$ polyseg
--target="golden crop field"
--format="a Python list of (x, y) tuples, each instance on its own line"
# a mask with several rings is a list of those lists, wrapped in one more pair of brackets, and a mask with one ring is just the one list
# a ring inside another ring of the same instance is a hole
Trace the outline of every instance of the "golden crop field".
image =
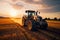
[[(22, 19), (16, 19), (10, 18), (12, 19), (8, 18), (1, 18), (0, 21), (0, 25), (3, 24), (12, 24), (17, 23), (21, 25), (22, 25)], [(48, 19), (47, 23), (48, 21), (48, 27), (51, 27), (60, 29), (60, 21), (49, 21)]]
[(9, 18), (0, 18), (0, 29), (7, 29), (14, 28), (18, 28), (15, 26), (16, 22), (15, 22)]
[[(41, 36), (41, 32), (39, 33), (38, 31), (37, 33), (32, 31), (27, 30), (20, 26), (22, 24), (22, 19), (18, 19), (20, 18), (16, 19), (10, 18), (12, 19), (8, 18), (3, 18), (5, 19), (1, 18), (0, 19), (0, 40), (12, 40), (10, 39), (15, 40), (21, 39), (22, 40), (32, 38), (30, 39), (35, 40), (35, 37), (38, 37), (36, 39), (40, 38), (41, 39), (49, 39), (45, 36), (44, 35), (43, 33)], [(48, 23), (48, 27), (51, 27), (60, 29), (60, 21), (47, 21)], [(20, 24), (20, 25), (16, 25), (16, 23)], [(45, 31), (44, 30), (44, 32), (45, 32)], [(58, 30), (58, 32), (59, 32), (59, 31)], [(50, 39), (51, 39), (51, 38), (50, 37)]]
[(10, 24), (14, 22), (14, 21), (8, 18), (0, 18), (0, 24)]
[(48, 23), (48, 27), (52, 27), (55, 28), (60, 29), (60, 21), (47, 21)]

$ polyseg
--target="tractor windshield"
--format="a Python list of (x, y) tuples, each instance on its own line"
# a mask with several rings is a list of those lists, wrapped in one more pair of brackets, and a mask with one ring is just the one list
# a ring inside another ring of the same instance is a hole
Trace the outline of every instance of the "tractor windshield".
[(36, 15), (34, 14), (36, 13), (30, 13), (27, 15), (32, 16)]
[(27, 10), (25, 11), (28, 15), (29, 16), (34, 16), (35, 15), (35, 11), (31, 10)]

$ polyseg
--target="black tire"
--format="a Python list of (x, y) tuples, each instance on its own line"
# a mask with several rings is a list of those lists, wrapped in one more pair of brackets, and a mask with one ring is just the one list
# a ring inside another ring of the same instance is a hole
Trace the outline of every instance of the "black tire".
[(40, 28), (45, 30), (46, 29), (48, 28), (48, 25), (46, 21), (45, 20), (41, 20), (43, 21), (40, 21)]
[(32, 22), (32, 31), (37, 31), (38, 27), (37, 29), (37, 24), (35, 23), (37, 23), (34, 19)]

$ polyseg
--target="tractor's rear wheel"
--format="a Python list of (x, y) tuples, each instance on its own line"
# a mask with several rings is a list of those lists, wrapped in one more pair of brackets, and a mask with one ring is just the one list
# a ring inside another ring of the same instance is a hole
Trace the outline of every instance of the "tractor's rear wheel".
[(43, 29), (47, 29), (48, 27), (48, 26), (47, 22), (43, 20), (43, 21), (40, 22), (40, 26), (42, 27), (39, 28)]

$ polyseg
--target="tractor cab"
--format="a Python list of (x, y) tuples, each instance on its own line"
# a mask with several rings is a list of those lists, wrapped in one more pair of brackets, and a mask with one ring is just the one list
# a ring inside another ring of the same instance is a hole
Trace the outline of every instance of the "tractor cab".
[[(42, 17), (38, 15), (38, 10), (37, 12), (32, 10), (26, 10), (25, 12), (27, 13), (28, 17), (28, 19), (40, 20), (42, 19)], [(40, 15), (40, 12), (39, 13)]]
[(34, 17), (36, 14), (36, 12), (31, 10), (26, 10), (25, 12), (27, 13), (28, 19), (34, 19)]
[(24, 11), (29, 15), (27, 16), (34, 16), (35, 15), (35, 11), (29, 10)]

